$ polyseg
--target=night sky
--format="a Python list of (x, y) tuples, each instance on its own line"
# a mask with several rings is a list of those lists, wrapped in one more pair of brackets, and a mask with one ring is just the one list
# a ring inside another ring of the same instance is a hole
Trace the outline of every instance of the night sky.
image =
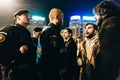
[[(68, 26), (69, 25), (70, 17), (70, 16), (75, 15), (80, 15), (82, 16), (87, 15), (91, 15), (89, 16), (93, 15), (92, 9), (97, 5), (95, 4), (97, 4), (103, 0), (8, 0), (11, 1), (15, 1), (15, 3), (12, 3), (8, 5), (10, 7), (3, 7), (0, 2), (0, 10), (1, 8), (0, 15), (0, 25), (11, 24), (13, 23), (13, 14), (16, 10), (21, 9), (28, 9), (30, 13), (30, 15), (35, 15), (42, 16), (46, 18), (46, 22), (48, 23), (49, 21), (48, 16), (49, 12), (51, 9), (57, 7), (55, 8), (59, 8), (63, 11), (64, 15), (64, 26)], [(120, 4), (120, 0), (115, 0), (116, 2)]]

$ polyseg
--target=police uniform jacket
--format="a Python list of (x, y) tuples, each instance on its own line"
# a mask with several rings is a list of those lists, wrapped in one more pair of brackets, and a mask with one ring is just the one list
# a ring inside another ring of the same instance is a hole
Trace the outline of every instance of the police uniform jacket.
[(61, 64), (60, 59), (62, 58), (60, 58), (63, 53), (63, 48), (65, 47), (63, 38), (62, 37), (60, 34), (60, 30), (59, 26), (53, 25), (55, 24), (50, 23), (49, 26), (52, 26), (48, 28), (41, 33), (40, 40), (41, 45), (42, 49), (42, 55), (40, 61), (42, 68), (43, 72), (47, 73), (51, 73), (48, 75), (52, 75), (54, 78), (56, 74), (57, 74), (58, 70), (61, 65), (59, 64)]
[[(12, 63), (12, 67), (11, 67), (13, 71), (17, 76), (15, 77), (19, 76), (16, 73), (17, 71), (19, 75), (22, 72), (19, 72), (28, 68), (28, 67), (35, 63), (35, 53), (36, 55), (35, 51), (34, 46), (32, 42), (32, 37), (31, 39), (30, 33), (26, 28), (19, 24), (15, 25), (17, 26), (13, 26), (3, 27), (5, 28), (1, 29), (0, 34), (0, 61), (1, 63), (6, 65), (7, 66), (11, 65)], [(22, 54), (20, 53), (19, 48), (23, 45), (27, 45), (28, 49), (24, 54)]]

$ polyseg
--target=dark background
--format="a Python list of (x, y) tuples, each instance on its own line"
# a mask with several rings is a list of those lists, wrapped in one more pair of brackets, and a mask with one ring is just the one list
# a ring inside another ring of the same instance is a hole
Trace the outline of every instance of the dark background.
[[(13, 24), (13, 15), (16, 10), (21, 9), (28, 9), (30, 13), (30, 15), (35, 15), (42, 16), (46, 18), (45, 20), (48, 24), (49, 21), (48, 16), (49, 12), (51, 9), (57, 7), (55, 8), (59, 8), (63, 11), (64, 15), (64, 26), (68, 26), (69, 25), (70, 17), (70, 16), (75, 15), (79, 15), (83, 16), (86, 15), (90, 16), (88, 15), (92, 16), (90, 15), (94, 16), (93, 12), (92, 11), (92, 10), (98, 3), (102, 1), (103, 0), (9, 0), (7, 1), (11, 1), (7, 6), (3, 6), (1, 2), (0, 3), (0, 26), (2, 26), (8, 24)], [(113, 0), (116, 2), (120, 4), (120, 0)], [(12, 2), (13, 1), (15, 2)]]

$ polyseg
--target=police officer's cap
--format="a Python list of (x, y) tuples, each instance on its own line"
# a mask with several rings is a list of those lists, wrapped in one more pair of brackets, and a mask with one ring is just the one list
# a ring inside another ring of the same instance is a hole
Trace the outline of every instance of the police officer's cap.
[(25, 13), (29, 13), (28, 10), (23, 9), (19, 9), (21, 10), (17, 10), (14, 14), (14, 18), (15, 17), (18, 15), (24, 14)]
[(38, 27), (37, 27), (33, 29), (33, 31), (38, 32), (42, 31), (42, 28)]

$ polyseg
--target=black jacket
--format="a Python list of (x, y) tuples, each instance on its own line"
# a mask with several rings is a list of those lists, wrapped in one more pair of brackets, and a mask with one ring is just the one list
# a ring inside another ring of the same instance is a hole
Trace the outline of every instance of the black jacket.
[(41, 33), (40, 39), (42, 50), (42, 55), (40, 61), (39, 61), (41, 65), (41, 68), (44, 75), (45, 73), (45, 78), (46, 78), (45, 80), (49, 79), (58, 80), (55, 78), (58, 78), (58, 73), (61, 66), (61, 58), (62, 60), (61, 56), (63, 55), (65, 44), (64, 46), (64, 42), (62, 36), (60, 34), (60, 29), (59, 27), (61, 26), (57, 26), (51, 23), (48, 25), (52, 27), (48, 28)]
[[(27, 79), (29, 74), (28, 74), (31, 67), (34, 65), (35, 61), (36, 54), (34, 45), (33, 44), (31, 36), (29, 31), (24, 27), (18, 24), (14, 26), (10, 26), (3, 28), (0, 32), (0, 34), (4, 36), (6, 38), (0, 42), (0, 62), (6, 66), (7, 67), (13, 70), (12, 74), (13, 73), (12, 77), (13, 75), (13, 80), (15, 79), (16, 80), (23, 79), (21, 80)], [(21, 54), (19, 50), (22, 45), (27, 45), (28, 49), (24, 54)]]
[(79, 71), (77, 67), (77, 57), (76, 59), (77, 55), (77, 46), (74, 40), (72, 39), (74, 38), (70, 38), (66, 43), (65, 41), (66, 47), (66, 55), (64, 57), (65, 60), (62, 62), (64, 62), (66, 71), (63, 75), (63, 80), (78, 80), (78, 75)]

